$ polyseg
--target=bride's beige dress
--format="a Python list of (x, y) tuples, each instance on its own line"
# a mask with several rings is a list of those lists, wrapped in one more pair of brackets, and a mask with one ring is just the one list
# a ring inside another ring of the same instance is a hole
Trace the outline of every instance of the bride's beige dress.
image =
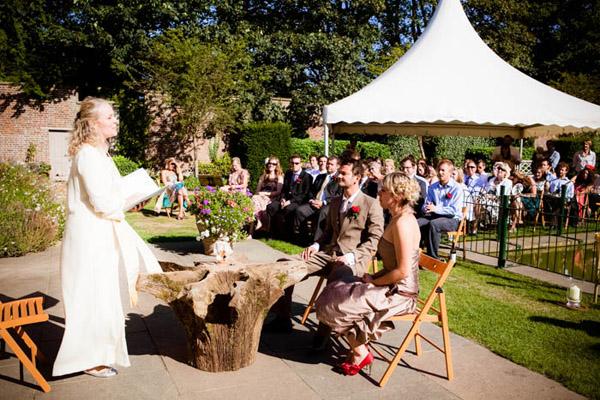
[[(364, 283), (357, 277), (351, 277), (351, 282), (339, 280), (329, 283), (316, 301), (316, 313), (319, 320), (330, 327), (336, 333), (354, 337), (358, 342), (363, 343), (379, 338), (384, 332), (393, 328), (393, 323), (385, 320), (393, 315), (411, 313), (416, 310), (418, 293), (418, 271), (419, 251), (418, 247), (411, 256), (411, 266), (409, 275), (397, 284), (388, 286), (378, 286)], [(378, 250), (383, 262), (384, 269), (389, 270), (395, 267), (396, 261), (395, 253), (393, 244), (383, 238), (379, 241)]]

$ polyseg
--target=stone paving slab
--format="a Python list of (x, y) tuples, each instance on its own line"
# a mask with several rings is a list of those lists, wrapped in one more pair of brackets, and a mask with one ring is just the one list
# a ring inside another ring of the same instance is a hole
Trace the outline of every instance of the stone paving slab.
[[(132, 367), (120, 369), (117, 377), (105, 380), (79, 374), (62, 377), (50, 377), (51, 365), (40, 365), (42, 372), (48, 379), (53, 391), (48, 394), (42, 393), (26, 370), (21, 381), (19, 364), (16, 358), (7, 353), (0, 354), (0, 399), (220, 399), (371, 399), (495, 399), (528, 398), (561, 399), (582, 398), (557, 383), (517, 365), (460, 336), (451, 334), (456, 379), (446, 381), (443, 356), (424, 342), (423, 353), (419, 358), (409, 351), (384, 389), (380, 389), (375, 383), (383, 373), (386, 364), (380, 360), (375, 361), (371, 377), (365, 373), (354, 377), (344, 377), (331, 368), (339, 358), (335, 351), (341, 346), (335, 341), (332, 350), (319, 356), (308, 352), (316, 322), (313, 313), (305, 327), (298, 324), (300, 317), (316, 283), (316, 278), (310, 278), (296, 286), (294, 298), (294, 332), (288, 335), (263, 334), (255, 364), (235, 372), (211, 373), (200, 371), (188, 365), (188, 351), (182, 326), (167, 305), (147, 294), (141, 292), (138, 306), (134, 308), (124, 305), (127, 339)], [(47, 311), (51, 316), (50, 321), (27, 328), (41, 348), (53, 361), (59, 346), (64, 326), (64, 315), (61, 302), (59, 271), (59, 246), (45, 252), (18, 258), (0, 259), (0, 300), (45, 295)], [(197, 242), (161, 244), (152, 248), (159, 258), (190, 265), (203, 258), (197, 252)], [(249, 262), (268, 262), (284, 256), (258, 241), (250, 240), (236, 245), (235, 250), (246, 256)], [(382, 346), (392, 349), (399, 345), (409, 325), (403, 324), (380, 339)], [(441, 339), (440, 329), (430, 324), (424, 324), (422, 332), (440, 343)]]

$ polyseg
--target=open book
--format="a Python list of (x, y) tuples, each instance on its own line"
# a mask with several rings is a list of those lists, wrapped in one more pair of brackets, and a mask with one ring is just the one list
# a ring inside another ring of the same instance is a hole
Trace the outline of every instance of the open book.
[(134, 207), (140, 203), (160, 194), (167, 188), (160, 188), (152, 178), (148, 174), (145, 169), (141, 168), (123, 177), (122, 176), (121, 185), (125, 200), (125, 204), (123, 210), (127, 211)]

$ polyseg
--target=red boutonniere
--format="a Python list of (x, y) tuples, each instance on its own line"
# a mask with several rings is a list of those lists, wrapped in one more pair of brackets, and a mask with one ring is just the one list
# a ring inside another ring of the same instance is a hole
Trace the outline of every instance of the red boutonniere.
[(298, 176), (295, 181), (296, 184), (300, 184), (302, 182), (302, 178), (301, 180), (300, 176)]
[(452, 199), (453, 196), (452, 193), (448, 192), (446, 195), (447, 200), (448, 199)]
[(347, 216), (352, 219), (357, 219), (361, 210), (360, 207), (355, 205), (356, 206), (351, 206), (347, 213)]

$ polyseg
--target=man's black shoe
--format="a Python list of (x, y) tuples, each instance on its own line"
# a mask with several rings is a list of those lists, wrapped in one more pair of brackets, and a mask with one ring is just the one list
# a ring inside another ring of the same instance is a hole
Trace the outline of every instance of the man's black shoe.
[(290, 333), (293, 331), (292, 324), (291, 320), (289, 318), (277, 317), (271, 321), (263, 326), (263, 331), (271, 333)]

